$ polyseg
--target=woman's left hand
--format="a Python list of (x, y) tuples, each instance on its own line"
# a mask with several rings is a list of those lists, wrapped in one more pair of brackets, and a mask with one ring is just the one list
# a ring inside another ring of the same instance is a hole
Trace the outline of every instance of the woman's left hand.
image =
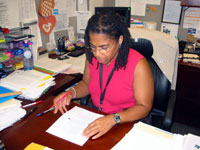
[(113, 115), (108, 115), (97, 119), (91, 123), (84, 129), (83, 136), (85, 136), (89, 138), (92, 137), (92, 139), (96, 139), (98, 138), (110, 130), (115, 124), (115, 122), (113, 118)]

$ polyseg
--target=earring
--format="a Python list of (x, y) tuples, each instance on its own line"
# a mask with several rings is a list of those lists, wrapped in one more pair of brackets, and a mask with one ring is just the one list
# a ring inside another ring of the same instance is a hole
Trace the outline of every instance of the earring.
[(121, 42), (118, 47), (120, 50), (121, 46)]

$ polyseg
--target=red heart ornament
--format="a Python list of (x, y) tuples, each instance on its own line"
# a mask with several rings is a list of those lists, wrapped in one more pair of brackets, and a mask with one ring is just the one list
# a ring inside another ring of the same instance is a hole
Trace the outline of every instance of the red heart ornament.
[(54, 27), (56, 23), (56, 19), (55, 16), (52, 15), (48, 17), (43, 18), (45, 17), (40, 17), (39, 20), (39, 27), (42, 32), (46, 35), (48, 36), (50, 34)]

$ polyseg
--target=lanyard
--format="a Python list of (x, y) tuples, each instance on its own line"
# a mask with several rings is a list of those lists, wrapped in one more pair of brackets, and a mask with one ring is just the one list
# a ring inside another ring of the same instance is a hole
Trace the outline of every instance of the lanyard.
[[(103, 68), (103, 64), (100, 64), (100, 72), (99, 70), (100, 76), (100, 88), (101, 92), (100, 97), (100, 106), (103, 102), (104, 98), (106, 89), (111, 79), (116, 68), (115, 65), (113, 68), (109, 76), (105, 87), (102, 93), (102, 80)], [(102, 109), (99, 105), (98, 109), (99, 107), (99, 111), (102, 111)]]

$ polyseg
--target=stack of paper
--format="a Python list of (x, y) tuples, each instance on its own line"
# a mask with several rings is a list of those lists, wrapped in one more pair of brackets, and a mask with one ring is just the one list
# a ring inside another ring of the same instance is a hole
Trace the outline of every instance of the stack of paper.
[[(130, 150), (134, 149), (134, 150), (177, 150), (181, 150), (180, 146), (183, 140), (182, 135), (176, 135), (165, 131), (155, 127), (139, 122), (140, 123), (136, 123), (132, 129), (130, 130), (128, 134), (126, 134), (124, 138), (111, 149), (114, 150), (119, 150), (123, 149)], [(176, 141), (180, 141), (179, 144), (176, 144), (176, 149), (174, 147), (174, 141), (176, 138)], [(181, 141), (180, 139), (181, 137)]]
[(6, 101), (2, 103), (0, 103), (0, 131), (1, 131), (6, 128), (10, 126), (17, 121), (23, 117), (26, 113), (26, 111), (25, 110), (21, 108), (21, 102), (17, 100), (13, 99)]
[(36, 69), (40, 69), (45, 71), (46, 69), (47, 73), (49, 70), (49, 72), (53, 72), (53, 74), (61, 73), (62, 72), (68, 70), (71, 66), (72, 64), (64, 62), (64, 61), (59, 60), (51, 59), (47, 57), (45, 57), (38, 59), (35, 63), (35, 65), (34, 65)]
[(200, 148), (200, 137), (192, 134), (189, 134), (185, 136), (185, 138), (183, 146), (183, 150), (199, 150)]
[(14, 91), (20, 91), (24, 94), (20, 95), (20, 96), (27, 99), (31, 100), (35, 100), (41, 96), (45, 90), (49, 88), (51, 86), (55, 85), (54, 78), (50, 75), (34, 70), (26, 71), (21, 70), (17, 70), (15, 71), (5, 78), (3, 78), (0, 82), (0, 86), (1, 86), (5, 87)]

